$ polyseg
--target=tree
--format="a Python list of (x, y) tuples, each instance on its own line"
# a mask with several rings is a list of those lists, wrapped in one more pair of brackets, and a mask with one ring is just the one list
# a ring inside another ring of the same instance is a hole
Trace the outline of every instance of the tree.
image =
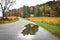
[(22, 12), (23, 10), (23, 18), (27, 17), (27, 6), (24, 5), (23, 8)]
[(30, 9), (27, 5), (27, 16), (30, 17)]
[(35, 7), (31, 6), (33, 7), (30, 7), (30, 16), (33, 15), (35, 16)]
[(38, 10), (37, 14), (39, 16), (37, 17), (42, 16), (41, 10), (40, 9), (36, 9)]
[(54, 1), (56, 0), (52, 0)]
[(0, 9), (2, 13), (3, 16), (2, 17), (4, 21), (4, 15), (6, 18), (5, 12), (9, 10), (9, 8), (17, 1), (15, 0), (0, 0)]

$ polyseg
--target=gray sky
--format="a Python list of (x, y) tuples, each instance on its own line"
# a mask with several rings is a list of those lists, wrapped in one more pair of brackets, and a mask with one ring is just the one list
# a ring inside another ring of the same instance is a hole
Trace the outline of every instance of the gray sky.
[(17, 0), (15, 5), (14, 6), (10, 8), (10, 9), (14, 8), (12, 9), (17, 8), (17, 9), (23, 6), (24, 5), (29, 6), (33, 6), (38, 4), (42, 4), (48, 2), (49, 1), (53, 1), (51, 0)]
[[(10, 7), (10, 9), (17, 9), (21, 7), (23, 7), (23, 5), (30, 6), (34, 6), (38, 4), (42, 4), (48, 2), (49, 1), (53, 1), (51, 0), (16, 0), (16, 4), (15, 5)], [(0, 11), (0, 16), (2, 16), (2, 13)]]

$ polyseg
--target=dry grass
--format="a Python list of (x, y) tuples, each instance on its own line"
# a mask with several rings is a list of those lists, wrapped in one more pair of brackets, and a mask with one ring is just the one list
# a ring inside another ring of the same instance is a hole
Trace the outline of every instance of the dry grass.
[(7, 16), (7, 20), (4, 16), (5, 19), (3, 20), (1, 16), (0, 18), (0, 24), (12, 23), (13, 22), (17, 21), (19, 19), (15, 16), (9, 16), (8, 18)]
[(51, 24), (57, 25), (60, 26), (60, 17), (29, 17), (31, 18), (27, 18), (30, 20), (40, 22), (45, 22)]
[[(16, 19), (16, 16), (8, 16), (10, 17), (6, 17), (11, 20), (12, 19)], [(3, 18), (1, 17), (0, 17), (1, 20)], [(4, 18), (5, 18), (5, 17), (4, 16)]]
[(15, 19), (17, 17), (15, 16), (10, 16), (6, 18), (10, 19)]

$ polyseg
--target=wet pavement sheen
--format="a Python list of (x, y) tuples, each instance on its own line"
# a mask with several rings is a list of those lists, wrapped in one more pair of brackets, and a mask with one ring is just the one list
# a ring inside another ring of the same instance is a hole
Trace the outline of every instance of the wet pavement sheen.
[(24, 25), (29, 24), (27, 23), (31, 23), (32, 22), (22, 19), (24, 18), (19, 18), (19, 21), (12, 23), (4, 24), (0, 24), (0, 40), (59, 40), (59, 39), (46, 30), (41, 27), (38, 28), (38, 30), (35, 35), (29, 35), (31, 34), (23, 36), (23, 34), (21, 33), (23, 29), (25, 29)]

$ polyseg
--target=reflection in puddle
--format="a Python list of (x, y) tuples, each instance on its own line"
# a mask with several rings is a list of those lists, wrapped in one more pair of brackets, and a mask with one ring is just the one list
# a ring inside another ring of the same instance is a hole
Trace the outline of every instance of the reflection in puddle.
[(32, 24), (28, 24), (24, 26), (26, 27), (22, 32), (22, 33), (25, 37), (25, 35), (30, 35), (28, 34), (33, 35), (35, 35), (38, 30), (38, 25)]

